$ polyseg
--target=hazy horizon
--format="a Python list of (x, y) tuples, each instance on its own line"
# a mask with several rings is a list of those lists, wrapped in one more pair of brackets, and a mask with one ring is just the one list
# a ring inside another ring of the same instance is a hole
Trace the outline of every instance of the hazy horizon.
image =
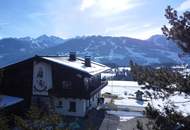
[(118, 36), (104, 35), (85, 35), (77, 36), (66, 38), (60, 36), (52, 35), (44, 34), (40, 34), (42, 35), (31, 37), (33, 36), (27, 36), (13, 37), (10, 36), (9, 38), (9, 36), (5, 37), (0, 37), (0, 41), (1, 39), (14, 38), (18, 39), (21, 38), (28, 38), (26, 37), (34, 39), (38, 38), (42, 36), (46, 36), (51, 37), (51, 36), (56, 37), (63, 39), (69, 39), (76, 38), (80, 37), (78, 38), (87, 37), (91, 37), (96, 36), (96, 37), (100, 36), (105, 37), (119, 37), (117, 38), (122, 37), (129, 38), (143, 40), (147, 40), (153, 36), (160, 35), (161, 36), (165, 36), (162, 34), (156, 34), (152, 35), (149, 37), (145, 39), (135, 38), (136, 37), (122, 36)]

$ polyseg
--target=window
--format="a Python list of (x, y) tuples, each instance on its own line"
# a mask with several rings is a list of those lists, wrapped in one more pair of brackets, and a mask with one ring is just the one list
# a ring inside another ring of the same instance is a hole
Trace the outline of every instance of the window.
[(72, 101), (71, 103), (70, 101), (70, 106), (69, 111), (72, 112), (76, 112), (76, 102)]
[(59, 106), (62, 106), (62, 101), (59, 101)]
[(71, 88), (72, 82), (70, 81), (62, 81), (62, 87), (65, 89), (70, 89)]
[(89, 107), (91, 107), (91, 101), (89, 99)]
[(58, 101), (57, 107), (62, 107), (63, 105), (62, 101)]

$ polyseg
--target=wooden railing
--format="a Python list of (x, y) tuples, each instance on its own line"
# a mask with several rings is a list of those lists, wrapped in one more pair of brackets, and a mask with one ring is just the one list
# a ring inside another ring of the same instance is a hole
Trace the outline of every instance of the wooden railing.
[(101, 90), (103, 88), (108, 84), (108, 81), (107, 80), (99, 82), (102, 84), (99, 85), (95, 87), (97, 88), (89, 88), (88, 93), (89, 91), (91, 96), (92, 95), (97, 92)]

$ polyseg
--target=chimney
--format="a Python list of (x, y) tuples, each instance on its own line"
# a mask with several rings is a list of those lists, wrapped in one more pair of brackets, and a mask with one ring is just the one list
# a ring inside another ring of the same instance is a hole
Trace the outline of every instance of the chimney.
[(69, 57), (69, 61), (76, 61), (76, 52), (70, 52)]
[(89, 56), (85, 56), (85, 66), (87, 67), (91, 67), (91, 57)]

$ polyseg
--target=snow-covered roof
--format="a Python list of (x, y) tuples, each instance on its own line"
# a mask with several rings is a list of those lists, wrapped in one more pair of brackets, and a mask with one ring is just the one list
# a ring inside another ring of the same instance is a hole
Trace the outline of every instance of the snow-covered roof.
[(56, 63), (66, 66), (71, 67), (71, 68), (79, 70), (90, 74), (90, 75), (94, 75), (105, 71), (109, 69), (110, 69), (110, 68), (102, 64), (101, 64), (91, 61), (91, 67), (86, 67), (85, 64), (85, 60), (81, 58), (76, 58), (76, 61), (71, 61), (67, 60), (69, 59), (69, 57), (61, 56), (50, 57), (46, 56), (48, 57), (44, 56), (46, 57), (40, 57), (42, 58)]
[(4, 95), (0, 95), (0, 108), (2, 108), (10, 106), (18, 103), (22, 101), (23, 101), (23, 99), (18, 97), (8, 96)]

